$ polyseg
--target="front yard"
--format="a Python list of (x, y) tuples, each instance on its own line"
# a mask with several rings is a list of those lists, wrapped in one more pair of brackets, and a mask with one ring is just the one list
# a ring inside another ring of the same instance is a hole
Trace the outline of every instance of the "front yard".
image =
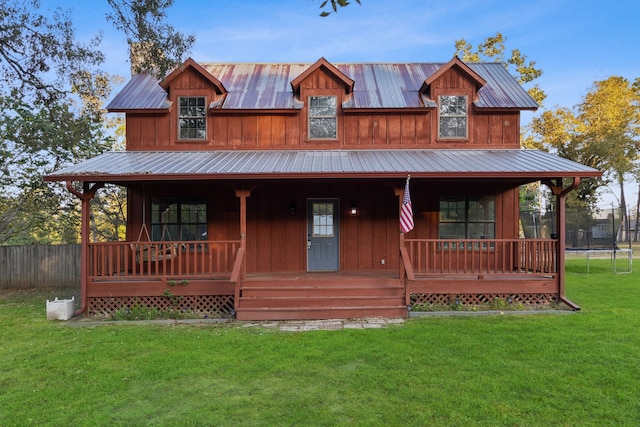
[(640, 285), (640, 274), (613, 275), (608, 260), (591, 260), (590, 273), (586, 275), (583, 259), (568, 260), (567, 297), (582, 307), (581, 313), (565, 314), (416, 318), (382, 329), (351, 329), (305, 332), (287, 332), (235, 323), (164, 326), (124, 323), (78, 328), (45, 319), (45, 300), (54, 296), (65, 297), (60, 291), (0, 292), (0, 426), (42, 425), (431, 425), (640, 425)]

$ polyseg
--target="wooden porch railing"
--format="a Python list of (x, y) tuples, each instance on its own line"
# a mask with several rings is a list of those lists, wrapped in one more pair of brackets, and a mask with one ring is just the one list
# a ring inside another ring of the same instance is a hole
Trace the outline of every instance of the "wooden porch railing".
[(472, 239), (458, 240), (436, 239), (405, 239), (405, 243), (413, 271), (416, 276), (444, 275), (450, 276), (465, 275), (508, 275), (539, 274), (557, 274), (557, 241), (548, 239)]
[(89, 243), (89, 276), (93, 278), (100, 278), (117, 276), (121, 278), (132, 277), (138, 278), (215, 276), (222, 278), (226, 277), (231, 278), (240, 244), (240, 240), (219, 240), (215, 241), (186, 241), (164, 242), (123, 242)]

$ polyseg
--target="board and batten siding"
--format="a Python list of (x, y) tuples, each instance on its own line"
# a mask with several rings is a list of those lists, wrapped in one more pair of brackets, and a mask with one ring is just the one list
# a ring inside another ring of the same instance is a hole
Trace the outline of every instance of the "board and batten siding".
[(11, 246), (0, 246), (0, 289), (38, 288), (42, 287), (73, 286), (80, 284), (80, 244), (68, 244), (66, 245), (33, 245)]

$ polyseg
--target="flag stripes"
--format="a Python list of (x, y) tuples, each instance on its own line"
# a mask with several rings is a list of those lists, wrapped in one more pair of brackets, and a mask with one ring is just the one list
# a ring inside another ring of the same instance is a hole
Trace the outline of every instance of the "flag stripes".
[(413, 216), (412, 205), (409, 188), (409, 176), (406, 181), (402, 206), (400, 214), (400, 228), (403, 233), (407, 233), (411, 231), (414, 227), (414, 221)]

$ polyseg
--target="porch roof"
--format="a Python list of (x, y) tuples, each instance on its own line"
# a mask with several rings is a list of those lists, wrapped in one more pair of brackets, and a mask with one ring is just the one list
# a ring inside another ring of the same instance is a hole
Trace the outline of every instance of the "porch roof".
[(252, 179), (331, 178), (403, 178), (408, 174), (416, 178), (447, 178), (524, 179), (531, 180), (568, 177), (594, 177), (602, 175), (600, 171), (543, 151), (520, 149), (471, 150), (465, 149), (419, 149), (415, 150), (291, 150), (257, 151), (171, 151), (152, 152), (134, 151), (109, 152), (43, 177), (48, 181), (131, 182), (136, 181)]

